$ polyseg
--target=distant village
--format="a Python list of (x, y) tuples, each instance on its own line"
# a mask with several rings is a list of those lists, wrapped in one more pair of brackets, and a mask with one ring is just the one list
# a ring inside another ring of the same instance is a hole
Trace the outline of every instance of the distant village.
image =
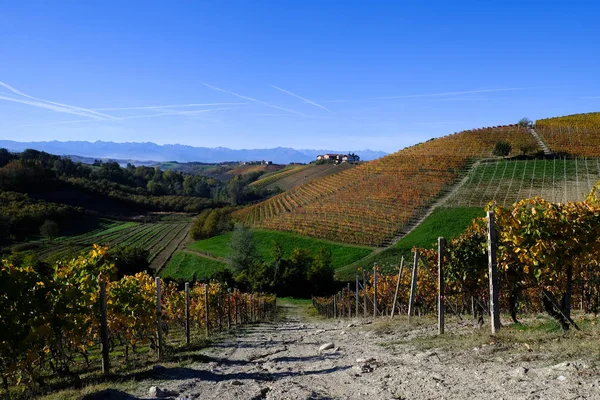
[[(327, 153), (329, 154), (317, 155), (316, 159), (316, 163), (329, 163), (333, 164), (348, 163), (354, 163), (360, 161), (360, 157), (354, 153), (346, 154), (341, 154)], [(271, 165), (274, 163), (271, 161), (260, 160), (262, 161), (249, 161), (239, 162), (239, 165)], [(304, 164), (302, 163), (293, 162), (289, 164)]]
[(358, 155), (351, 153), (353, 154), (326, 154), (317, 156), (317, 162), (326, 162), (338, 164), (341, 163), (347, 163), (357, 162), (361, 159)]

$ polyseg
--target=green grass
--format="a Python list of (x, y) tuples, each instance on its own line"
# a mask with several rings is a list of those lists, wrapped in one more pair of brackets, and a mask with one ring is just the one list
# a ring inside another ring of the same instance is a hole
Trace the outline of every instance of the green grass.
[(432, 248), (436, 246), (437, 238), (441, 236), (449, 240), (457, 236), (464, 231), (475, 217), (481, 216), (485, 216), (483, 209), (475, 207), (460, 207), (458, 208), (439, 208), (433, 211), (433, 213), (411, 232), (391, 247), (379, 253), (374, 254), (359, 261), (341, 268), (336, 271), (336, 279), (344, 281), (353, 281), (358, 268), (369, 269), (376, 263), (380, 266), (384, 272), (393, 272), (393, 266), (399, 265), (403, 255), (405, 259), (410, 259), (413, 246), (425, 248)]
[(89, 236), (93, 237), (98, 236), (105, 235), (125, 229), (133, 227), (139, 225), (139, 223), (135, 222), (131, 222), (119, 223), (117, 222), (107, 229), (101, 231), (90, 235)]
[[(314, 254), (319, 248), (326, 248), (330, 250), (332, 255), (332, 264), (335, 269), (340, 268), (356, 261), (370, 254), (374, 250), (371, 248), (337, 243), (286, 232), (271, 231), (265, 230), (255, 230), (253, 234), (255, 245), (259, 254), (265, 261), (270, 262), (274, 260), (272, 252), (274, 242), (279, 243), (282, 248), (284, 257), (288, 257), (294, 249), (298, 248), (305, 249)], [(188, 246), (190, 249), (217, 257), (226, 258), (229, 254), (229, 247), (231, 236), (231, 232), (208, 239), (193, 243)]]
[[(229, 253), (229, 245), (231, 237), (231, 232), (230, 232), (207, 239), (198, 241), (190, 244), (188, 248), (192, 250), (204, 253), (217, 257), (226, 258)], [(255, 239), (256, 241), (256, 234)]]
[(208, 279), (216, 273), (228, 267), (227, 264), (186, 252), (176, 251), (166, 267), (160, 275), (164, 278), (169, 278), (184, 281), (188, 281)]
[(308, 305), (312, 305), (312, 300), (310, 299), (302, 299), (290, 297), (278, 297), (277, 300), (279, 302), (288, 303), (296, 305), (300, 305), (304, 306)]

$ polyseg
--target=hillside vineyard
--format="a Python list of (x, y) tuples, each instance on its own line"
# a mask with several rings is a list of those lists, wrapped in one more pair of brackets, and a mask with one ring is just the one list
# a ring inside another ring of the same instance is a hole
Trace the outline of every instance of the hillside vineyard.
[(495, 144), (500, 141), (510, 142), (513, 152), (525, 147), (536, 149), (537, 144), (526, 128), (515, 125), (470, 130), (427, 141), (343, 172), (315, 180), (235, 213), (234, 217), (248, 226), (289, 231), (336, 241), (374, 246), (380, 246), (386, 244), (463, 175), (465, 170), (477, 159), (491, 157)]
[(600, 113), (579, 114), (554, 118), (543, 119), (536, 121), (536, 128), (543, 137), (550, 148), (559, 153), (568, 153), (572, 156), (585, 157), (600, 157)]

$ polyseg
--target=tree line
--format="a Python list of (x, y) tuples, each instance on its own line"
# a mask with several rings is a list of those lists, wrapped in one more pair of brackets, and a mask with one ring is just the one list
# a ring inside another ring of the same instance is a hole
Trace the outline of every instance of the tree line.
[(295, 248), (288, 257), (284, 257), (283, 250), (280, 244), (274, 241), (271, 250), (273, 256), (273, 261), (267, 261), (261, 258), (254, 243), (252, 231), (239, 224), (234, 227), (231, 238), (231, 253), (230, 257), (231, 275), (237, 286), (244, 290), (275, 293), (279, 296), (290, 296), (302, 298), (309, 297), (313, 294), (323, 294), (331, 292), (334, 288), (334, 272), (331, 253), (327, 248), (320, 248), (313, 254), (305, 249)]
[(69, 158), (29, 149), (18, 154), (0, 148), (0, 245), (8, 241), (21, 240), (31, 235), (38, 235), (44, 224), (51, 229), (43, 229), (51, 236), (56, 236), (65, 230), (65, 226), (79, 221), (87, 209), (103, 214), (138, 214), (150, 211), (185, 212), (198, 213), (207, 210), (240, 205), (263, 198), (266, 194), (255, 188), (251, 188), (247, 185), (260, 177), (261, 173), (254, 173), (243, 176), (237, 176), (225, 183), (205, 176), (168, 170), (163, 171), (158, 167), (135, 166), (130, 164), (122, 168), (118, 163), (97, 161), (92, 165), (75, 162)]

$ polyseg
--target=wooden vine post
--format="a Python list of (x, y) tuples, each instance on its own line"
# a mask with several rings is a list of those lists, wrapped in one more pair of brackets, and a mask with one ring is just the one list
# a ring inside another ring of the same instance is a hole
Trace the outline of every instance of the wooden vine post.
[(408, 314), (409, 324), (414, 311), (414, 301), (416, 293), (417, 275), (419, 255), (417, 247), (414, 250), (414, 259), (412, 275), (410, 292), (408, 308)]
[(232, 322), (234, 326), (237, 325), (237, 301), (235, 295), (235, 291), (233, 295), (231, 298), (232, 305), (233, 307), (232, 318)]
[(189, 347), (190, 343), (190, 289), (189, 282), (185, 282), (185, 325), (186, 339), (186, 343)]
[(335, 319), (337, 316), (336, 298), (336, 295), (334, 295), (333, 298), (333, 318)]
[(157, 357), (160, 361), (163, 356), (163, 337), (162, 324), (161, 289), (160, 278), (156, 276), (155, 280), (156, 284), (156, 313), (157, 335)]
[(376, 263), (373, 268), (373, 287), (374, 291), (373, 298), (373, 317), (376, 317), (378, 312), (377, 307), (377, 280), (376, 267)]
[(98, 277), (100, 288), (99, 298), (100, 304), (100, 330), (101, 342), (102, 364), (102, 374), (110, 374), (109, 349), (109, 340), (107, 318), (107, 301), (106, 282), (101, 273)]
[(489, 272), (490, 298), (491, 330), (492, 335), (495, 335), (500, 328), (500, 321), (498, 287), (498, 277), (496, 257), (497, 243), (495, 220), (495, 216), (493, 211), (487, 211), (488, 229), (488, 250)]
[(209, 335), (209, 314), (208, 293), (208, 289), (209, 289), (207, 284), (204, 284), (204, 290), (205, 320), (205, 331), (207, 338)]
[(358, 275), (355, 275), (356, 284), (355, 299), (355, 317), (358, 317), (359, 311), (359, 282)]
[(439, 237), (438, 240), (438, 334), (444, 334), (444, 327), (445, 323), (444, 319), (445, 313), (445, 285), (444, 278), (443, 263), (445, 252), (446, 241), (443, 237)]
[(227, 290), (227, 326), (229, 330), (231, 327), (232, 322), (231, 313), (231, 291), (229, 287)]
[(363, 317), (366, 317), (367, 315), (367, 303), (366, 284), (366, 274), (364, 268), (362, 272), (363, 278)]
[(394, 298), (391, 312), (390, 319), (393, 319), (397, 302), (398, 295), (400, 283), (401, 278), (403, 270), (404, 257), (401, 258), (401, 263), (397, 280), (397, 284), (396, 285)]
[(352, 310), (351, 303), (350, 285), (350, 284), (351, 283), (347, 283), (347, 293), (346, 298), (347, 296), (348, 312), (348, 317), (351, 317), (352, 312), (350, 311)]

